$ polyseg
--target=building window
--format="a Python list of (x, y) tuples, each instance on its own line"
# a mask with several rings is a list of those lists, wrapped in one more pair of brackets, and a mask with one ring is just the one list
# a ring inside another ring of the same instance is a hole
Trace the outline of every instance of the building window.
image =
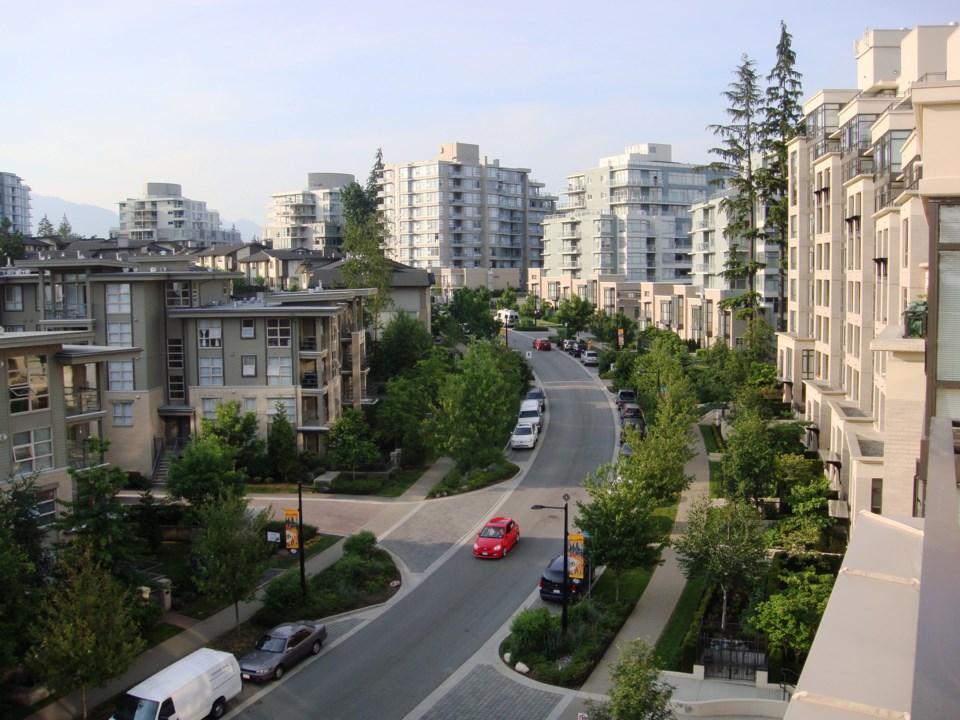
[(130, 283), (106, 283), (106, 310), (108, 314), (121, 313), (131, 313)]
[(133, 360), (123, 360), (121, 361), (112, 361), (108, 362), (108, 390), (134, 390), (134, 379)]
[(189, 281), (173, 281), (167, 283), (166, 292), (166, 303), (167, 307), (191, 307), (194, 303), (192, 301), (196, 297), (196, 293)]
[(11, 413), (19, 413), (45, 409), (49, 408), (49, 387), (46, 355), (8, 357), (7, 361), (8, 373), (8, 389)]
[(183, 369), (184, 365), (184, 357), (183, 340), (180, 338), (170, 338), (167, 342), (167, 363), (169, 369)]
[(185, 400), (185, 380), (183, 375), (171, 375), (169, 379), (169, 394), (171, 400)]
[(9, 285), (4, 288), (4, 311), (23, 311), (23, 287)]
[(267, 399), (268, 415), (268, 419), (270, 422), (279, 414), (281, 409), (284, 417), (289, 420), (293, 421), (292, 413), (294, 405), (294, 398), (290, 397), (271, 397)]
[(113, 410), (113, 426), (124, 426), (128, 427), (133, 425), (133, 402), (116, 402), (112, 404)]
[(111, 346), (132, 346), (132, 325), (129, 323), (107, 323), (107, 344)]
[(255, 338), (255, 320), (251, 318), (244, 318), (241, 322), (241, 338), (246, 339), (250, 339)]
[(270, 347), (291, 347), (291, 323), (289, 319), (275, 319), (267, 319), (267, 345)]
[(815, 374), (814, 359), (815, 351), (810, 349), (802, 350), (801, 361), (801, 379), (813, 379)]
[(221, 321), (218, 319), (198, 320), (198, 346), (202, 348), (218, 348), (222, 346), (222, 332)]
[(244, 355), (241, 357), (242, 369), (242, 377), (256, 377), (256, 355)]
[(47, 427), (15, 433), (12, 436), (12, 446), (14, 463), (13, 474), (25, 475), (53, 468), (53, 448), (51, 428)]
[(882, 514), (882, 506), (883, 480), (880, 478), (873, 478), (871, 481), (871, 505), (870, 512), (876, 514)]
[(217, 417), (216, 414), (216, 409), (220, 399), (214, 398), (201, 398), (202, 417), (207, 420), (215, 421)]
[(288, 357), (269, 357), (267, 360), (267, 385), (288, 385), (292, 384), (292, 358)]
[(199, 385), (203, 386), (218, 385), (223, 385), (223, 360), (219, 357), (201, 357), (199, 360)]
[(250, 413), (257, 414), (257, 397), (243, 397), (243, 411), (245, 414)]
[(56, 488), (52, 487), (39, 490), (37, 497), (37, 504), (35, 507), (37, 524), (42, 527), (52, 524), (56, 518)]

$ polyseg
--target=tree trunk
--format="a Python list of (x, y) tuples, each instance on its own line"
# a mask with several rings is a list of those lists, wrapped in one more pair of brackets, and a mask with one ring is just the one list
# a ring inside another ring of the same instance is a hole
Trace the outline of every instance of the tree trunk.
[(615, 573), (615, 602), (619, 602), (620, 587), (621, 581), (621, 571), (617, 570)]
[(234, 601), (235, 613), (235, 631), (238, 638), (240, 637), (240, 631), (239, 608), (239, 601)]
[(721, 585), (722, 597), (722, 603), (721, 626), (721, 631), (725, 631), (726, 618), (727, 606), (727, 591), (724, 585)]
[(82, 716), (83, 720), (87, 720), (88, 715), (87, 710), (86, 684), (81, 685), (81, 700)]

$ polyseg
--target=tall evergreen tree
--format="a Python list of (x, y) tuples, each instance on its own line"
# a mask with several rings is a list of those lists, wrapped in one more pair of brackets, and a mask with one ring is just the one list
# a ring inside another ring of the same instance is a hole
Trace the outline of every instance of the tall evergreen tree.
[(66, 214), (64, 214), (61, 222), (56, 232), (63, 239), (75, 237), (72, 227), (68, 219)]
[(46, 214), (45, 214), (38, 224), (37, 232), (37, 236), (46, 238), (53, 237), (57, 234), (54, 227)]
[(3, 216), (0, 220), (0, 265), (6, 265), (9, 261), (14, 260), (25, 258), (25, 250), (22, 233), (20, 231), (12, 229), (12, 222), (10, 218)]
[[(753, 320), (757, 317), (761, 295), (755, 287), (756, 274), (763, 265), (757, 261), (756, 252), (757, 238), (764, 233), (757, 225), (757, 213), (760, 191), (755, 165), (755, 158), (762, 146), (762, 129), (761, 125), (763, 96), (754, 61), (744, 54), (734, 73), (735, 79), (723, 94), (729, 103), (726, 113), (730, 120), (729, 124), (715, 124), (707, 127), (722, 140), (720, 145), (708, 151), (719, 158), (708, 166), (717, 173), (735, 173), (721, 182), (726, 182), (732, 190), (731, 194), (723, 199), (720, 206), (727, 216), (725, 236), (730, 242), (729, 256), (721, 275), (731, 281), (746, 280), (746, 293), (721, 301), (721, 308), (735, 310), (741, 319)], [(741, 250), (740, 243), (746, 243), (746, 248)]]
[(778, 280), (778, 306), (777, 329), (785, 332), (785, 278), (787, 266), (786, 252), (789, 220), (788, 175), (789, 171), (787, 145), (790, 140), (802, 132), (803, 122), (801, 99), (801, 75), (796, 69), (796, 57), (792, 47), (792, 37), (787, 30), (785, 23), (781, 21), (781, 32), (776, 51), (776, 63), (767, 78), (766, 102), (762, 124), (763, 139), (761, 144), (765, 157), (765, 164), (758, 173), (761, 197), (767, 206), (767, 227), (780, 248)]

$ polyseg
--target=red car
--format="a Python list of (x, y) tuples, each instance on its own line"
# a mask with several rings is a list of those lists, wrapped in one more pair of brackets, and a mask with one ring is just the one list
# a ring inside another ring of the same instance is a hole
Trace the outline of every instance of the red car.
[(495, 517), (488, 521), (479, 533), (473, 547), (474, 556), (480, 558), (492, 558), (505, 557), (510, 549), (520, 540), (519, 525), (510, 517)]
[(534, 341), (533, 347), (538, 350), (544, 350), (548, 351), (552, 348), (550, 341), (546, 338), (539, 338)]

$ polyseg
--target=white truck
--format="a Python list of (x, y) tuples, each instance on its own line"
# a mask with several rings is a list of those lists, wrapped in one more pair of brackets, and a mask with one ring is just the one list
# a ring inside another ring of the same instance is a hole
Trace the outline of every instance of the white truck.
[(208, 716), (215, 719), (221, 718), (225, 713), (226, 703), (239, 694), (242, 688), (241, 674), (237, 660), (232, 654), (207, 648), (201, 648), (157, 673), (129, 690), (119, 701), (111, 720), (200, 720)]

